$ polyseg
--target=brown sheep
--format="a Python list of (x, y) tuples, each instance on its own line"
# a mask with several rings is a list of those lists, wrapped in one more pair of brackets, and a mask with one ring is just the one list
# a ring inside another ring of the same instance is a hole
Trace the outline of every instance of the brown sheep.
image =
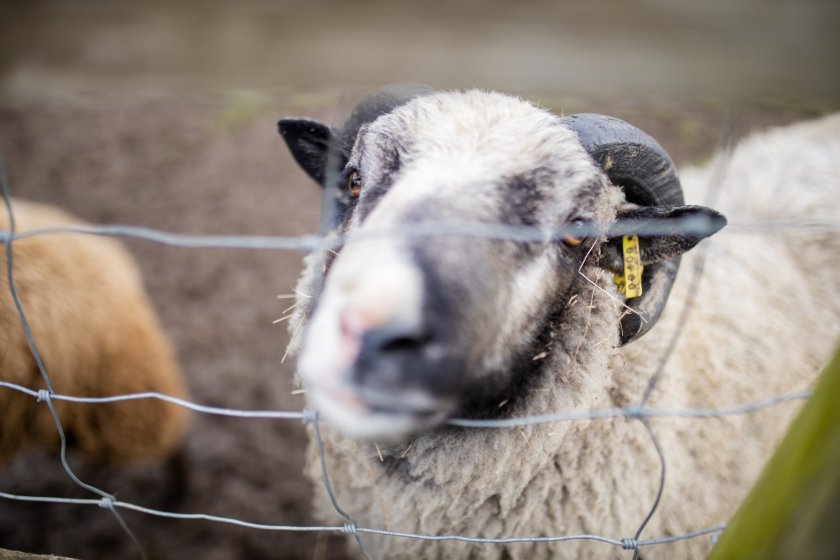
[[(75, 234), (51, 234), (13, 241), (14, 282), (40, 354), (57, 394), (97, 397), (152, 391), (183, 398), (187, 392), (172, 349), (151, 306), (136, 265), (124, 247), (113, 239)], [(179, 450), (185, 429), (186, 410), (154, 398), (113, 404), (76, 404), (54, 400), (54, 405), (67, 436), (91, 460), (113, 464), (170, 458)], [(28, 446), (58, 446), (59, 436), (47, 405), (19, 392), (0, 387), (0, 464)], [(8, 284), (6, 246), (2, 248), (0, 259), (0, 380), (39, 390), (47, 388), (28, 345)], [(17, 233), (40, 228), (81, 224), (75, 217), (48, 205), (14, 200), (13, 204)], [(0, 229), (9, 230), (8, 216), (2, 211)]]

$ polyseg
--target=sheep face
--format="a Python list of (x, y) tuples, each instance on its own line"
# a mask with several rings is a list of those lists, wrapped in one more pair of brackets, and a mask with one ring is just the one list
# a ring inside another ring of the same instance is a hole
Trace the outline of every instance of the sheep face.
[(544, 243), (525, 243), (472, 236), (410, 235), (411, 228), (433, 228), (436, 224), (523, 225), (550, 231), (571, 226), (586, 231), (607, 231), (625, 200), (621, 190), (613, 186), (562, 119), (520, 100), (498, 94), (476, 92), (432, 94), (409, 102), (362, 126), (346, 159), (338, 191), (341, 212), (335, 230), (347, 237), (341, 251), (312, 256), (301, 289), (315, 292), (304, 333), (298, 370), (311, 401), (327, 420), (354, 437), (396, 440), (439, 424), (456, 410), (461, 414), (481, 414), (511, 392), (540, 348), (539, 336), (573, 294), (573, 282), (581, 268), (594, 266), (602, 238), (581, 235)]

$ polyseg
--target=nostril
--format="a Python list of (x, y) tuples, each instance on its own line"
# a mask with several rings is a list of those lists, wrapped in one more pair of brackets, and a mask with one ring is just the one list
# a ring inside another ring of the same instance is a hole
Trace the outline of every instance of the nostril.
[(367, 352), (372, 357), (376, 355), (395, 354), (421, 349), (430, 339), (431, 337), (415, 328), (410, 328), (404, 325), (392, 324), (367, 331), (362, 338), (363, 353)]
[(384, 341), (381, 345), (381, 351), (386, 352), (396, 352), (412, 350), (419, 348), (426, 344), (431, 338), (425, 335), (421, 335), (419, 336), (400, 336)]

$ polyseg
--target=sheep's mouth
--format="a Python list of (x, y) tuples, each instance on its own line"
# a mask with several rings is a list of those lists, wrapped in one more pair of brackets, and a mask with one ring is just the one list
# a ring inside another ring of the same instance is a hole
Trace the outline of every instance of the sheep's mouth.
[(433, 398), (423, 393), (412, 391), (403, 391), (399, 393), (386, 393), (345, 386), (344, 387), (318, 388), (313, 387), (308, 390), (313, 403), (327, 423), (348, 435), (359, 439), (398, 440), (431, 428), (443, 422), (454, 408), (449, 401)]
[(388, 402), (378, 402), (372, 399), (371, 400), (363, 399), (365, 405), (370, 412), (380, 414), (403, 415), (412, 416), (419, 419), (429, 418), (440, 414), (440, 409), (435, 407), (420, 407), (414, 406), (401, 402), (396, 402), (392, 399)]

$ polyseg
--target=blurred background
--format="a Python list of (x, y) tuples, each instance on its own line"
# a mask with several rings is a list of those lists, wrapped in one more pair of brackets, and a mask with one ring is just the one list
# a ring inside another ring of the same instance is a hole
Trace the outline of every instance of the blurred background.
[(840, 78), (836, 69), (840, 40), (836, 32), (840, 8), (833, 0), (659, 0), (623, 1), (480, 0), (408, 2), (299, 0), (227, 2), (219, 0), (117, 4), (105, 1), (37, 1), (4, 3), (0, 84), (6, 92), (24, 94), (53, 92), (190, 93), (246, 88), (368, 87), (395, 81), (419, 81), (442, 87), (480, 87), (522, 91), (601, 90), (619, 88), (625, 93), (690, 93), (738, 95), (835, 96)]
[[(729, 135), (805, 119), (840, 109), (840, 4), (835, 0), (613, 0), (425, 1), (157, 1), (130, 3), (31, 0), (0, 2), (0, 144), (15, 196), (54, 203), (94, 223), (142, 225), (181, 233), (295, 235), (317, 231), (320, 191), (295, 166), (275, 132), (276, 119), (292, 114), (335, 123), (366, 90), (394, 82), (422, 82), (438, 88), (486, 87), (520, 95), (560, 113), (595, 111), (622, 117), (653, 134), (681, 166), (702, 162)], [(274, 296), (291, 291), (300, 269), (301, 255), (288, 252), (174, 249), (128, 239), (183, 368), (194, 400), (203, 404), (253, 409), (301, 410), (303, 397), (294, 393), (294, 360), (281, 361), (288, 338), (285, 323), (273, 324), (289, 303)], [(70, 462), (81, 478), (136, 504), (227, 516), (259, 523), (301, 525), (317, 524), (310, 512), (311, 489), (301, 474), (305, 459), (305, 436), (299, 422), (217, 418), (195, 414), (185, 444), (191, 478), (182, 501), (166, 504), (167, 471), (162, 465), (137, 465), (119, 469), (90, 464), (70, 450)], [(259, 531), (200, 521), (174, 521), (128, 512), (124, 515), (151, 558), (342, 558), (341, 540), (311, 534)], [(131, 558), (132, 544), (108, 512), (96, 507), (0, 502), (0, 547), (86, 558)], [(41, 496), (91, 497), (66, 478), (54, 449), (28, 451), (0, 468), (0, 491)]]

